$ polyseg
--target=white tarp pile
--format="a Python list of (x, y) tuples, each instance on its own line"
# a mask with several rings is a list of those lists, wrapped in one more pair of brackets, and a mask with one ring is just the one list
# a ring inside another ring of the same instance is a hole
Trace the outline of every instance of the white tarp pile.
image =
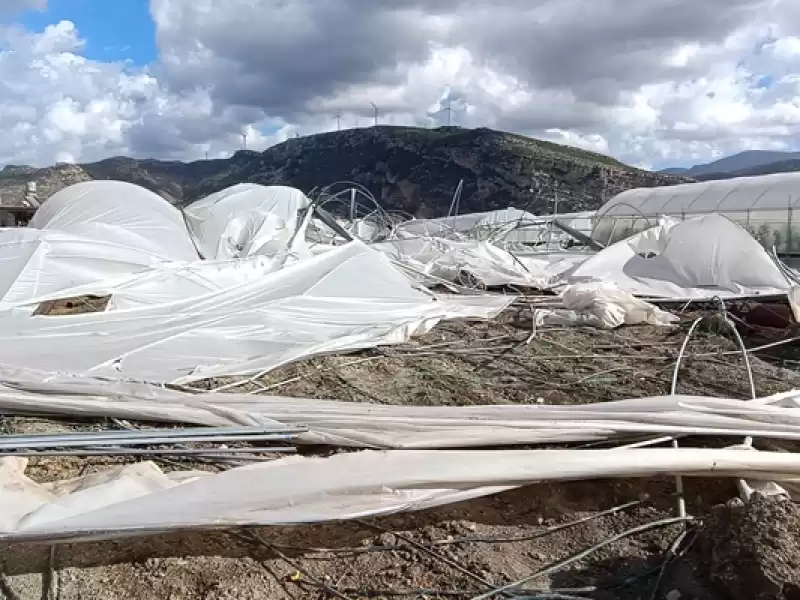
[[(406, 341), (412, 335), (426, 331), (441, 319), (457, 317), (490, 318), (506, 307), (513, 298), (483, 295), (459, 298), (436, 296), (414, 283), (382, 254), (356, 241), (314, 256), (303, 251), (301, 212), (309, 203), (304, 194), (291, 188), (241, 185), (213, 195), (190, 206), (185, 215), (153, 193), (128, 183), (99, 181), (79, 184), (57, 193), (40, 207), (29, 228), (0, 230), (0, 289), (5, 292), (0, 304), (0, 363), (7, 368), (35, 366), (46, 371), (164, 382), (184, 382), (207, 377), (255, 374), (310, 355)], [(105, 312), (49, 316), (31, 314), (42, 301), (89, 294), (113, 296)]]
[(536, 326), (589, 326), (604, 329), (614, 329), (624, 325), (632, 325), (647, 324), (661, 326), (667, 326), (679, 321), (678, 317), (669, 313), (622, 290), (613, 283), (604, 282), (571, 285), (565, 288), (560, 296), (564, 308), (546, 308), (535, 310), (533, 316)]

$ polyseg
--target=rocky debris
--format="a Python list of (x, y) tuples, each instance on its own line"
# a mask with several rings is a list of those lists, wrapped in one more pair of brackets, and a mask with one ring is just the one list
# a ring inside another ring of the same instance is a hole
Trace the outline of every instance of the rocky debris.
[(782, 497), (767, 497), (755, 492), (746, 504), (737, 499), (715, 507), (702, 528), (699, 547), (709, 571), (708, 575), (713, 584), (731, 600), (800, 600), (800, 511), (794, 503)]
[[(459, 208), (462, 213), (484, 211), (515, 206), (536, 213), (551, 213), (554, 207), (554, 197), (559, 196), (559, 212), (593, 210), (618, 193), (630, 188), (667, 185), (689, 181), (683, 177), (639, 170), (597, 153), (484, 128), (471, 130), (456, 127), (426, 128), (382, 126), (318, 134), (289, 140), (261, 152), (239, 151), (229, 158), (187, 163), (117, 157), (94, 163), (38, 169), (10, 165), (0, 173), (0, 194), (22, 197), (26, 180), (37, 181), (41, 200), (64, 186), (88, 179), (113, 179), (131, 182), (154, 191), (174, 203), (183, 204), (223, 188), (242, 182), (290, 185), (309, 193), (339, 181), (353, 181), (366, 187), (385, 208), (404, 211), (423, 218), (446, 215), (458, 184), (464, 182)], [(66, 175), (67, 167), (80, 173), (79, 177)]]

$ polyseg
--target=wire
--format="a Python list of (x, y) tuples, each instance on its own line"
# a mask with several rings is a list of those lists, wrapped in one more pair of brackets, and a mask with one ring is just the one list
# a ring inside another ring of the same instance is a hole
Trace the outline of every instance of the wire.
[(486, 593), (475, 596), (470, 600), (488, 600), (496, 595), (519, 587), (534, 579), (539, 578), (559, 570), (588, 556), (598, 550), (620, 540), (637, 534), (656, 529), (693, 520), (693, 517), (673, 517), (652, 522), (647, 524), (632, 528), (604, 540), (551, 565), (524, 578), (494, 589)]

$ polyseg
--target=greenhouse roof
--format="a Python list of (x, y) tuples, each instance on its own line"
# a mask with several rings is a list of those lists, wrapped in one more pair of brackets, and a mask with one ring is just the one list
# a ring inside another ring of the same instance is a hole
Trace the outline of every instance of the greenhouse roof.
[(705, 214), (716, 212), (745, 212), (753, 210), (785, 210), (800, 206), (800, 173), (794, 172), (751, 177), (745, 177), (660, 187), (632, 189), (618, 194), (597, 211), (597, 216), (641, 215), (646, 216), (656, 215)]

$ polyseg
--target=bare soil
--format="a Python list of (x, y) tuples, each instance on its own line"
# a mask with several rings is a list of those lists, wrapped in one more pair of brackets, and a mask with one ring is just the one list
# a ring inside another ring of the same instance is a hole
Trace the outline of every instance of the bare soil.
[[(201, 532), (53, 546), (16, 545), (0, 548), (0, 594), (12, 598), (204, 599), (363, 598), (471, 598), (496, 586), (523, 578), (633, 527), (675, 516), (675, 484), (671, 478), (534, 485), (491, 497), (427, 511), (371, 521), (234, 531)], [(583, 403), (670, 393), (674, 367), (693, 314), (679, 328), (627, 327), (619, 330), (553, 329), (532, 333), (528, 311), (523, 306), (490, 323), (448, 322), (407, 344), (292, 364), (236, 389), (280, 395), (339, 399), (344, 401), (439, 405), (503, 403)], [(752, 560), (756, 574), (771, 571), (765, 578), (793, 579), (800, 555), (792, 544), (794, 530), (776, 523), (797, 518), (794, 506), (760, 498), (745, 507), (726, 503), (737, 494), (732, 482), (725, 480), (687, 480), (685, 495), (689, 513), (710, 524), (693, 526), (683, 539), (690, 547), (663, 568), (668, 550), (684, 529), (675, 524), (608, 543), (587, 557), (532, 580), (526, 587), (560, 593), (544, 597), (614, 599), (739, 599), (731, 590), (741, 589), (724, 565), (735, 560)], [(680, 393), (750, 398), (748, 374), (729, 332), (712, 320), (700, 328), (686, 348), (676, 390)], [(751, 359), (756, 394), (763, 395), (800, 387), (800, 376), (793, 368), (794, 352), (789, 346), (777, 355)], [(32, 461), (29, 473), (37, 480), (53, 480), (118, 463), (124, 459), (43, 458)], [(9, 432), (86, 428), (87, 424), (16, 418), (3, 422)], [(767, 560), (757, 562), (758, 552), (778, 542), (786, 556), (778, 568)], [(794, 598), (791, 586), (772, 584), (773, 595), (750, 595), (756, 598)], [(744, 550), (725, 554), (714, 540), (728, 536)], [(598, 512), (632, 502), (641, 502), (613, 514), (597, 516)], [(692, 440), (696, 443), (723, 445), (736, 440)], [(768, 532), (755, 541), (742, 538), (749, 530), (753, 539), (761, 528)], [(232, 381), (216, 380), (199, 387), (210, 389)], [(595, 515), (593, 519), (569, 526), (574, 521)], [(742, 527), (760, 521), (764, 527)]]

